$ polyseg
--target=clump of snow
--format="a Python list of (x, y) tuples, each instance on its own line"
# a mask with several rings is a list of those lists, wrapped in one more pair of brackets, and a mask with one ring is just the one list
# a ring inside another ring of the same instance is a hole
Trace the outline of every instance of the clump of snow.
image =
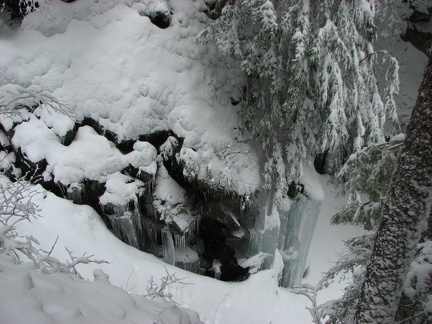
[(154, 198), (153, 205), (160, 214), (161, 220), (165, 221), (167, 224), (174, 223), (176, 224), (178, 228), (182, 233), (186, 232), (194, 220), (194, 218), (188, 210), (186, 203), (186, 192), (168, 173), (163, 164), (160, 164), (156, 179), (156, 187), (154, 193)]
[(132, 178), (119, 172), (116, 172), (107, 176), (107, 180), (105, 184), (106, 189), (103, 195), (98, 199), (102, 205), (106, 205), (110, 204), (116, 206), (126, 206), (131, 201), (136, 201), (139, 194), (142, 190), (144, 183), (141, 181)]
[(396, 135), (390, 139), (390, 142), (401, 142), (405, 140), (406, 136), (405, 134), (400, 134)]
[(206, 144), (196, 150), (186, 147), (182, 148), (178, 157), (184, 168), (184, 174), (186, 178), (198, 179), (213, 187), (225, 188), (243, 195), (252, 194), (262, 183), (259, 171), (258, 157), (247, 145), (239, 143), (230, 143), (216, 150), (213, 146)]
[(198, 314), (189, 310), (182, 309), (173, 303), (159, 299), (150, 300), (138, 295), (129, 294), (124, 290), (110, 284), (107, 275), (101, 270), (94, 270), (94, 281), (87, 281), (68, 275), (59, 273), (51, 274), (45, 274), (34, 270), (26, 264), (16, 264), (8, 256), (0, 255), (0, 284), (2, 288), (0, 292), (0, 310), (2, 323), (88, 323), (129, 323), (133, 322), (148, 323), (201, 323)]
[(20, 147), (22, 151), (31, 161), (36, 162), (46, 159), (48, 154), (53, 151), (55, 152), (61, 149), (61, 144), (59, 143), (59, 139), (56, 135), (53, 130), (49, 129), (43, 121), (33, 116), (29, 116), (28, 122), (22, 123), (15, 127), (15, 131), (12, 140), (12, 144), (17, 147)]
[(36, 116), (38, 116), (49, 128), (53, 130), (55, 134), (61, 137), (65, 136), (68, 131), (72, 129), (75, 125), (75, 121), (73, 119), (61, 112), (55, 111), (50, 111), (50, 109), (44, 109), (43, 105), (42, 107), (38, 107), (35, 111)]
[(155, 147), (149, 143), (141, 141), (136, 141), (133, 146), (133, 151), (126, 155), (127, 161), (134, 167), (149, 174), (154, 175), (156, 174), (157, 166), (156, 160), (157, 156), (157, 151)]
[(106, 138), (99, 135), (89, 126), (83, 126), (78, 131), (75, 140), (67, 147), (60, 147), (55, 151), (49, 146), (46, 158), (50, 168), (52, 168), (55, 180), (64, 184), (68, 184), (74, 182), (78, 182), (86, 178), (92, 180), (101, 180), (101, 177), (114, 173), (124, 166), (122, 155)]
[(183, 247), (179, 248), (178, 249), (176, 245), (175, 258), (175, 262), (179, 262), (190, 263), (199, 260), (199, 256), (197, 252), (192, 249), (188, 246), (187, 245), (183, 245)]
[(239, 265), (244, 268), (249, 268), (249, 273), (253, 274), (254, 273), (258, 272), (258, 271), (265, 260), (266, 258), (271, 257), (271, 255), (267, 253), (263, 252), (259, 252), (259, 253), (247, 259), (240, 259), (239, 261)]
[(154, 194), (155, 198), (169, 205), (173, 206), (185, 202), (185, 190), (177, 184), (174, 179), (172, 179), (165, 167), (162, 165), (160, 165), (157, 176), (156, 181), (156, 186)]
[[(100, 182), (105, 182), (108, 176), (120, 171), (131, 165), (154, 176), (156, 172), (156, 160), (157, 154), (156, 149), (148, 142), (137, 142), (133, 145), (135, 150), (125, 156), (116, 148), (114, 144), (98, 134), (94, 129), (88, 126), (80, 127), (73, 142), (68, 146), (62, 145), (57, 133), (59, 130), (46, 124), (45, 120), (39, 119), (31, 114), (28, 120), (15, 127), (15, 131), (12, 140), (12, 144), (17, 147), (33, 162), (45, 160), (49, 163), (45, 176), (48, 180), (52, 175), (55, 181), (66, 185), (80, 182), (84, 179), (96, 180)], [(62, 117), (57, 120), (62, 124)]]
[(304, 190), (307, 195), (314, 200), (323, 201), (325, 196), (324, 193), (323, 189), (318, 179), (319, 179), (318, 173), (316, 172), (314, 168), (307, 165), (305, 165), (303, 171), (303, 180), (302, 182), (304, 186)]

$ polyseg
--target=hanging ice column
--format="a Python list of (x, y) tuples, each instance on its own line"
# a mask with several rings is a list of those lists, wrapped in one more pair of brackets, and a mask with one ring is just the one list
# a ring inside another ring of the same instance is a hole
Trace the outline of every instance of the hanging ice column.
[(315, 227), (321, 208), (321, 201), (315, 199), (309, 198), (302, 194), (298, 194), (291, 203), (289, 209), (284, 208), (278, 209), (280, 220), (280, 232), (278, 246), (283, 258), (284, 266), (280, 285), (284, 287), (291, 287), (300, 284), (306, 267), (307, 257)]
[(259, 269), (268, 269), (272, 266), (277, 246), (279, 234), (280, 226), (279, 216), (277, 210), (274, 205), (274, 190), (262, 192), (260, 193), (258, 199), (258, 210), (255, 219), (255, 227), (249, 230), (250, 238), (248, 252), (248, 256), (252, 256), (251, 259), (255, 262)]
[(262, 192), (258, 200), (259, 210), (255, 223), (255, 227), (250, 230), (250, 240), (248, 254), (251, 259), (260, 260), (259, 269), (269, 269), (273, 262), (276, 250), (279, 250), (283, 257), (284, 267), (281, 280), (280, 285), (284, 287), (291, 287), (300, 284), (306, 267), (307, 257), (315, 227), (321, 208), (322, 192), (320, 184), (317, 182), (305, 184), (305, 194), (299, 193), (292, 199), (286, 198), (274, 205), (274, 189), (267, 192)]

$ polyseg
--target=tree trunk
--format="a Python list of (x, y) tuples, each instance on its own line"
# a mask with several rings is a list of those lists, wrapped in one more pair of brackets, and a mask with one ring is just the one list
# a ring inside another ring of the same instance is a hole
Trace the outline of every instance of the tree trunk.
[(371, 258), (365, 272), (365, 276), (361, 288), (361, 293), (355, 316), (355, 323), (393, 323), (405, 276), (414, 257), (418, 243), (427, 230), (430, 212), (432, 193), (432, 60), (430, 60), (425, 72), (407, 130), (405, 145), (398, 162), (387, 200), (383, 208), (382, 219), (377, 231)]

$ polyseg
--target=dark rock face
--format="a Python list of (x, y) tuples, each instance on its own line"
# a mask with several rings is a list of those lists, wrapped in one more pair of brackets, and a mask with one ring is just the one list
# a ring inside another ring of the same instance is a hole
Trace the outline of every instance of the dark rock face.
[(321, 153), (317, 154), (314, 160), (314, 167), (317, 172), (321, 174), (326, 174), (326, 162), (327, 152), (323, 152), (325, 153)]
[(420, 30), (413, 25), (410, 25), (407, 29), (404, 35), (401, 36), (402, 40), (410, 42), (412, 44), (418, 49), (423, 52), (427, 55), (429, 55), (429, 51), (432, 47), (432, 32), (427, 32)]

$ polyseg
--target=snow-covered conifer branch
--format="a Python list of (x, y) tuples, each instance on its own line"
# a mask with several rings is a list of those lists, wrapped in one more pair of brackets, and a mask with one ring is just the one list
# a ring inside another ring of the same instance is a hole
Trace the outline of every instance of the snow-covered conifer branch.
[[(302, 166), (318, 153), (327, 152), (327, 172), (336, 172), (348, 154), (371, 143), (383, 142), (385, 138), (384, 125), (387, 117), (398, 131), (394, 97), (398, 90), (398, 63), (392, 58), (386, 60), (388, 69), (385, 89), (379, 89), (374, 67), (379, 61), (371, 53), (375, 53), (372, 44), (376, 37), (375, 17), (378, 9), (373, 1), (343, 1), (316, 3), (300, 0), (273, 2), (263, 0), (227, 2), (222, 11), (222, 15), (205, 29), (198, 37), (204, 44), (215, 44), (222, 54), (235, 57), (248, 78), (241, 114), (248, 127), (247, 131), (255, 140), (260, 141), (267, 156), (266, 173), (267, 185), (278, 181), (278, 187), (283, 193), (287, 187), (279, 187), (302, 179)], [(286, 168), (280, 168), (281, 161)], [(283, 182), (280, 177), (286, 178)]]
[(359, 267), (364, 267), (369, 259), (372, 249), (374, 235), (363, 235), (365, 236), (356, 237), (348, 240), (344, 242), (347, 250), (339, 255), (338, 259), (330, 269), (326, 273), (322, 279), (320, 280), (319, 287), (326, 287), (335, 279), (337, 275), (362, 271)]
[[(349, 194), (347, 205), (335, 215), (332, 218), (332, 224), (348, 224), (361, 225), (367, 230), (373, 230), (376, 226), (379, 220), (382, 202), (386, 198), (396, 163), (397, 158), (403, 145), (404, 135), (401, 134), (394, 137), (388, 142), (376, 144), (363, 148), (352, 154), (333, 180), (335, 184), (339, 186), (339, 191), (342, 195), (348, 192)], [(362, 201), (361, 194), (367, 195), (368, 201)]]

